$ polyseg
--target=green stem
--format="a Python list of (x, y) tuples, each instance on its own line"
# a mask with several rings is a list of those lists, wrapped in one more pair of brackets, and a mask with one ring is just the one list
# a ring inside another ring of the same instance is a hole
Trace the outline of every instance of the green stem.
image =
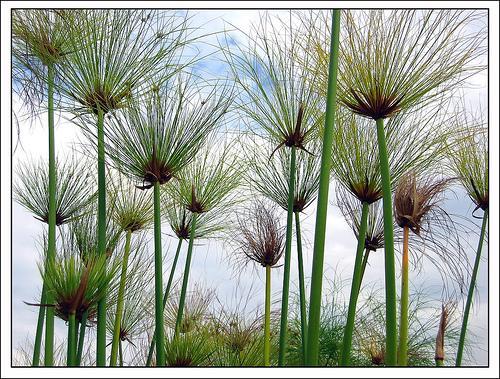
[[(370, 250), (366, 249), (365, 252), (363, 259), (362, 266), (360, 284), (360, 289), (363, 280), (366, 268), (370, 253)], [(359, 296), (359, 293), (358, 294)]]
[(119, 366), (122, 367), (123, 367), (123, 355), (122, 342), (120, 338), (119, 343)]
[[(166, 304), (173, 280), (178, 259), (183, 239), (179, 237), (177, 248), (172, 266), (167, 284), (163, 298), (163, 309), (165, 308)], [(156, 331), (155, 329), (150, 345), (146, 365), (148, 368), (151, 364), (154, 350), (155, 342)]]
[(339, 41), (340, 19), (340, 9), (333, 10), (328, 83), (327, 101), (321, 161), (320, 176), (317, 207), (315, 233), (313, 255), (310, 296), (308, 330), (306, 365), (317, 365), (319, 352), (319, 335), (323, 270), (325, 238), (329, 190), (331, 159), (335, 116), (336, 110), (337, 76)]
[(188, 281), (191, 262), (193, 246), (195, 233), (196, 229), (197, 213), (193, 213), (192, 221), (190, 231), (190, 235), (188, 248), (183, 277), (183, 281), (182, 286), (181, 293), (179, 301), (178, 310), (175, 329), (174, 338), (176, 338), (180, 330), (181, 325), (182, 321), (185, 302), (185, 298), (187, 290)]
[(83, 312), (81, 321), (80, 326), (80, 335), (78, 341), (78, 347), (76, 361), (76, 365), (80, 367), (83, 352), (83, 348), (85, 336), (86, 326), (88, 315), (88, 309)]
[(124, 301), (125, 287), (128, 263), (129, 256), (130, 252), (131, 230), (127, 230), (126, 235), (125, 249), (124, 251), (120, 281), (118, 293), (117, 303), (113, 336), (111, 353), (110, 362), (110, 366), (116, 366), (117, 363), (118, 347), (120, 341), (120, 337), (121, 323), (123, 313)]
[[(104, 113), (100, 108), (98, 111), (97, 129), (98, 147), (98, 218), (97, 222), (98, 232), (98, 254), (102, 255), (106, 254), (106, 194), (105, 171), (104, 119)], [(97, 318), (97, 330), (96, 353), (96, 365), (102, 367), (106, 365), (106, 290), (103, 288), (104, 294), (98, 303)]]
[(160, 186), (159, 182), (157, 180), (154, 184), (154, 235), (155, 257), (155, 329), (157, 334), (156, 343), (156, 363), (159, 368), (165, 365), (164, 332), (164, 322), (162, 300), (162, 293), (163, 289), (162, 274), (163, 269), (162, 260), (161, 233)]
[[(55, 259), (56, 239), (56, 172), (54, 118), (54, 64), (47, 64), (48, 74), (48, 108), (49, 162), (49, 203), (48, 226), (48, 241), (46, 262), (50, 264)], [(45, 366), (53, 366), (54, 334), (54, 307), (49, 307), (45, 310), (46, 318), (45, 341), (44, 362)], [(52, 291), (46, 287), (46, 300), (47, 304), (54, 304)]]
[(35, 367), (39, 366), (41, 342), (42, 338), (44, 321), (45, 311), (45, 306), (43, 306), (46, 302), (46, 288), (44, 283), (42, 290), (40, 304), (43, 305), (39, 307), (38, 317), (37, 324), (34, 346), (32, 364)]
[(367, 229), (369, 204), (363, 201), (362, 206), (361, 224), (359, 230), (357, 248), (352, 282), (348, 310), (348, 314), (346, 324), (344, 331), (343, 340), (341, 359), (341, 366), (347, 366), (350, 364), (350, 358), (352, 343), (352, 339), (355, 321), (356, 308), (359, 292), (361, 285), (362, 264), (366, 233)]
[(444, 361), (441, 359), (436, 359), (435, 362), (437, 367), (441, 367), (444, 366)]
[(475, 262), (472, 275), (467, 298), (462, 324), (460, 337), (456, 359), (456, 367), (461, 366), (467, 326), (475, 285), (482, 249), (482, 247), (485, 235), (488, 216), (488, 209), (486, 209), (483, 215), (482, 227), (475, 259)]
[(283, 367), (286, 351), (286, 343), (288, 327), (288, 311), (289, 289), (290, 275), (291, 255), (293, 223), (294, 188), (295, 188), (296, 155), (296, 147), (292, 145), (291, 149), (290, 166), (289, 181), (288, 194), (286, 240), (284, 264), (281, 310), (280, 329), (278, 365)]
[(265, 313), (264, 336), (264, 366), (270, 366), (270, 313), (271, 291), (271, 267), (266, 265), (265, 301)]
[(392, 214), (392, 201), (391, 182), (383, 119), (377, 119), (376, 122), (379, 153), (380, 167), (382, 183), (383, 199), (384, 237), (385, 263), (385, 281), (386, 303), (386, 338), (385, 365), (394, 367), (397, 363), (397, 324), (395, 271), (393, 219)]
[(74, 312), (70, 312), (68, 319), (68, 334), (67, 357), (67, 366), (75, 366), (76, 354), (76, 343), (75, 339), (76, 331), (76, 317)]
[(408, 342), (408, 317), (409, 295), (409, 281), (408, 277), (409, 273), (409, 253), (408, 249), (409, 235), (409, 228), (405, 226), (403, 230), (403, 251), (402, 262), (401, 285), (400, 314), (400, 325), (398, 355), (398, 366), (407, 366), (408, 356), (407, 358)]
[(307, 320), (305, 292), (305, 283), (303, 262), (302, 245), (300, 222), (300, 217), (299, 212), (295, 212), (296, 232), (298, 263), (299, 285), (300, 308), (301, 326), (302, 349), (303, 359), (303, 365), (305, 362), (307, 342)]

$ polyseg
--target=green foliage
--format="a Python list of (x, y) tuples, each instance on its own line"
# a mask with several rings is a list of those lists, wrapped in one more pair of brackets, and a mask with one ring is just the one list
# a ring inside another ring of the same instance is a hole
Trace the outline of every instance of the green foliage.
[[(445, 91), (449, 91), (464, 83), (465, 79), (485, 68), (482, 62), (477, 60), (485, 51), (486, 36), (483, 13), (470, 10), (347, 10), (343, 14), (342, 41), (340, 45), (339, 72), (339, 101), (354, 112), (373, 119), (391, 117), (400, 111), (428, 104)], [(314, 40), (309, 49), (315, 63), (311, 66), (319, 72), (322, 79), (319, 83), (324, 83), (321, 92), (326, 94), (329, 36), (321, 30), (329, 24), (325, 17), (323, 24), (319, 23), (319, 32), (314, 33)]]
[(54, 260), (46, 263), (45, 266), (39, 265), (40, 271), (49, 290), (53, 293), (55, 304), (55, 314), (64, 320), (67, 320), (70, 313), (75, 313), (80, 320), (83, 311), (90, 309), (95, 309), (97, 303), (103, 296), (105, 290), (111, 282), (119, 267), (116, 261), (112, 262), (106, 270), (106, 256), (93, 256), (84, 261), (76, 254), (72, 254), (72, 252), (67, 252), (56, 256)]
[(205, 96), (200, 96), (201, 88), (192, 83), (192, 77), (178, 76), (179, 84), (173, 79), (164, 83), (161, 87), (151, 90), (138, 100), (131, 102), (127, 108), (109, 119), (107, 152), (115, 164), (124, 174), (142, 184), (142, 188), (151, 188), (154, 182), (165, 183), (178, 176), (180, 171), (196, 157), (200, 148), (204, 145), (208, 137), (219, 125), (231, 102), (230, 87), (211, 87)]
[(451, 164), (451, 168), (458, 178), (472, 200), (476, 205), (476, 210), (480, 208), (484, 210), (488, 209), (489, 203), (488, 170), (488, 144), (487, 131), (484, 123), (480, 117), (475, 118), (462, 112), (463, 114), (457, 115), (456, 122), (463, 133), (456, 134), (455, 141), (449, 144), (448, 157)]
[(226, 210), (237, 202), (236, 194), (235, 190), (240, 186), (243, 168), (241, 166), (238, 156), (226, 145), (221, 147), (219, 141), (212, 139), (208, 145), (210, 146), (199, 152), (199, 157), (190, 164), (184, 167), (179, 175), (179, 179), (166, 190), (170, 192), (172, 199), (177, 199), (192, 213), (205, 213), (217, 208)]
[[(63, 161), (56, 160), (56, 225), (61, 225), (73, 221), (86, 213), (90, 202), (94, 200), (95, 181), (94, 176), (89, 172), (88, 161), (78, 162), (75, 155)], [(39, 220), (48, 223), (49, 213), (49, 185), (48, 165), (44, 160), (28, 161), (19, 164), (16, 170), (17, 178), (13, 185), (14, 199), (30, 212)]]
[[(290, 153), (289, 149), (281, 149), (273, 154), (274, 149), (272, 145), (260, 139), (256, 139), (251, 143), (246, 152), (246, 158), (249, 168), (249, 172), (246, 177), (248, 186), (286, 210), (288, 206), (288, 191), (290, 172)], [(316, 198), (319, 185), (320, 151), (318, 141), (312, 141), (306, 146), (308, 151), (302, 150), (297, 151), (294, 197), (294, 212), (303, 212)]]
[[(285, 145), (302, 148), (315, 136), (318, 117), (317, 109), (323, 100), (315, 94), (314, 87), (318, 84), (315, 76), (304, 68), (309, 62), (308, 55), (304, 56), (299, 39), (300, 35), (293, 25), (278, 18), (273, 18), (264, 12), (259, 23), (252, 26), (250, 32), (240, 31), (249, 41), (249, 45), (244, 47), (227, 39), (222, 50), (233, 74), (235, 80), (241, 90), (241, 95), (238, 102), (238, 109), (260, 128), (261, 128), (277, 147)], [(305, 57), (305, 65), (298, 65), (296, 58), (299, 54)]]

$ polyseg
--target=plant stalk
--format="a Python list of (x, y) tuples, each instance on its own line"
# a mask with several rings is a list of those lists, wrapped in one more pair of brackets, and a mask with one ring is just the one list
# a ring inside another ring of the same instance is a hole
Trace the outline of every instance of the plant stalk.
[(162, 293), (163, 289), (162, 274), (163, 269), (162, 262), (161, 230), (160, 201), (160, 185), (157, 180), (154, 184), (154, 237), (155, 259), (155, 328), (157, 336), (156, 341), (156, 363), (157, 367), (161, 367), (165, 365), (165, 352), (164, 345), (165, 341), (164, 336), (164, 322), (162, 300)]
[(179, 302), (174, 337), (175, 339), (178, 335), (182, 322), (184, 308), (188, 282), (190, 268), (193, 248), (197, 217), (197, 213), (193, 213), (192, 221), (190, 231), (190, 235), (188, 249), (186, 259), (181, 292)]
[(473, 271), (469, 287), (467, 299), (462, 323), (460, 337), (456, 359), (455, 365), (458, 367), (461, 366), (466, 333), (468, 320), (473, 297), (477, 274), (479, 266), (483, 243), (485, 235), (488, 216), (488, 209), (484, 210), (481, 232), (478, 244)]
[[(51, 264), (55, 258), (56, 242), (56, 173), (54, 117), (54, 64), (50, 62), (47, 66), (48, 74), (48, 132), (49, 140), (48, 144), (49, 156), (49, 203), (48, 226), (48, 240), (46, 262)], [(45, 341), (44, 362), (45, 366), (53, 366), (54, 334), (54, 307), (48, 307), (45, 311), (46, 318)], [(46, 287), (46, 299), (47, 304), (54, 304), (52, 291)], [(43, 311), (43, 307), (40, 307), (39, 313)]]
[(306, 351), (307, 345), (307, 322), (306, 303), (305, 282), (303, 262), (302, 243), (300, 223), (300, 217), (299, 212), (295, 212), (296, 232), (297, 249), (298, 259), (299, 290), (300, 304), (301, 329), (302, 347), (302, 354), (303, 364), (305, 364)]
[[(172, 266), (167, 284), (163, 298), (163, 309), (165, 308), (168, 297), (173, 280), (174, 275), (179, 255), (183, 239), (179, 238), (178, 244), (174, 259)], [(150, 345), (146, 365), (148, 368), (151, 364), (154, 350), (156, 334), (156, 330), (155, 329)]]
[(270, 319), (271, 285), (271, 266), (266, 266), (266, 274), (265, 305), (265, 313), (264, 336), (264, 366), (270, 366)]
[(75, 339), (76, 333), (76, 317), (74, 312), (70, 312), (68, 319), (68, 334), (67, 357), (67, 366), (72, 367), (70, 366), (75, 366), (76, 354), (76, 343)]
[(320, 318), (325, 239), (329, 189), (330, 177), (331, 157), (336, 106), (337, 81), (339, 42), (340, 20), (340, 9), (334, 9), (332, 15), (332, 25), (329, 68), (327, 99), (320, 172), (320, 177), (317, 207), (315, 232), (310, 293), (309, 312), (306, 365), (310, 366), (318, 364)]
[[(366, 249), (365, 252), (363, 259), (362, 265), (362, 269), (360, 283), (360, 287), (361, 289), (362, 280), (363, 282), (364, 275), (369, 257), (370, 253), (370, 250)], [(359, 296), (359, 293), (358, 294)]]
[(341, 359), (341, 366), (348, 366), (350, 363), (350, 359), (352, 343), (352, 339), (355, 321), (356, 308), (359, 292), (361, 286), (362, 268), (363, 253), (367, 228), (369, 204), (366, 202), (362, 202), (362, 209), (361, 222), (358, 235), (358, 239), (356, 255), (352, 282), (348, 310), (348, 314), (346, 324), (344, 331), (343, 340)]
[(409, 280), (408, 276), (409, 272), (409, 253), (408, 249), (409, 235), (409, 229), (406, 225), (403, 229), (403, 245), (402, 268), (401, 279), (400, 320), (399, 342), (398, 353), (398, 366), (407, 366), (408, 356), (407, 357), (408, 345), (408, 317), (409, 295)]
[[(98, 145), (98, 218), (97, 222), (98, 230), (98, 255), (106, 255), (106, 192), (105, 169), (104, 121), (104, 113), (100, 108), (98, 111), (97, 129)], [(106, 366), (106, 291), (104, 288), (104, 296), (98, 301), (97, 318), (96, 366), (101, 367)]]
[(291, 254), (292, 242), (293, 220), (294, 191), (295, 185), (296, 157), (296, 146), (291, 147), (290, 167), (288, 195), (286, 239), (283, 280), (281, 310), (280, 329), (278, 365), (283, 367), (286, 351), (286, 344), (288, 324), (288, 311), (289, 289), (290, 276)]
[(110, 366), (116, 366), (117, 362), (118, 347), (120, 341), (120, 337), (121, 323), (123, 313), (124, 301), (125, 287), (128, 263), (129, 256), (130, 252), (131, 230), (127, 230), (126, 234), (126, 238), (124, 254), (123, 258), (121, 275), (120, 280), (118, 294), (116, 312), (113, 336), (111, 353), (110, 362)]
[(395, 366), (397, 363), (397, 338), (396, 295), (395, 274), (394, 241), (392, 206), (392, 197), (390, 173), (383, 119), (377, 119), (376, 122), (379, 153), (380, 167), (382, 183), (383, 199), (384, 236), (385, 264), (385, 281), (386, 303), (386, 341), (385, 362), (387, 366)]
[(123, 367), (123, 355), (122, 342), (123, 341), (119, 340), (119, 366), (122, 367)]
[[(36, 333), (34, 345), (32, 364), (33, 368), (39, 366), (40, 356), (40, 351), (42, 338), (44, 321), (45, 315), (45, 307), (40, 305), (38, 315)], [(46, 288), (44, 283), (42, 290), (40, 304), (46, 304)]]
[(83, 312), (81, 321), (80, 326), (80, 335), (78, 341), (78, 347), (76, 359), (76, 366), (80, 366), (83, 352), (83, 348), (85, 336), (86, 326), (88, 315), (88, 309)]

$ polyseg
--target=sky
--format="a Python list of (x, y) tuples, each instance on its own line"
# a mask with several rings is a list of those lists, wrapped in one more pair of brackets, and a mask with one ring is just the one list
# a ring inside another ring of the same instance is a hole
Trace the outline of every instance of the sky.
[[(38, 308), (27, 306), (24, 302), (36, 302), (41, 289), (41, 281), (37, 265), (39, 258), (38, 240), (44, 226), (19, 205), (14, 203), (12, 223), (12, 265), (13, 345), (16, 349), (34, 338)], [(248, 269), (236, 274), (233, 266), (227, 264), (230, 251), (226, 246), (214, 241), (203, 241), (194, 252), (191, 270), (191, 287), (198, 283), (216, 290), (218, 297), (230, 304), (235, 303), (235, 297), (247, 296), (250, 291), (249, 309), (263, 305), (263, 276), (256, 270)], [(356, 248), (354, 235), (333, 202), (335, 198), (331, 185), (328, 211), (325, 256), (324, 286), (328, 287), (328, 280), (338, 279), (347, 280), (352, 274)], [(479, 295), (476, 299), (469, 323), (469, 329), (476, 337), (471, 360), (466, 362), (485, 366), (488, 362), (487, 349), (488, 249), (485, 244), (477, 286)], [(36, 159), (47, 156), (47, 128), (43, 116), (31, 126), (26, 121), (20, 124), (20, 144), (13, 156), (13, 166), (26, 159)], [(251, 24), (259, 20), (259, 11), (201, 11), (193, 17), (193, 23), (200, 25), (207, 31), (229, 29), (231, 24), (242, 30), (248, 30)], [(438, 274), (431, 266), (425, 265), (425, 274), (411, 276), (410, 296), (413, 291), (425, 290), (436, 305), (440, 304), (440, 283)], [(63, 157), (71, 152), (75, 142), (83, 139), (77, 126), (58, 118), (56, 128), (57, 154)], [(303, 228), (306, 275), (309, 278), (312, 259), (312, 243), (314, 235), (315, 204), (307, 210), (303, 218)], [(383, 290), (383, 251), (378, 251), (371, 259), (364, 281), (367, 287)], [(485, 104), (487, 80), (486, 74), (479, 74), (472, 80), (473, 87), (464, 91), (470, 109), (477, 108), (478, 104)], [(448, 211), (469, 217), (473, 208), (469, 199), (462, 190), (457, 189), (455, 195), (450, 194), (444, 205)], [(198, 69), (215, 77), (227, 73), (227, 67), (215, 56), (200, 63)], [(169, 261), (172, 257), (175, 247), (175, 240), (168, 236), (170, 232), (166, 223), (163, 227), (163, 246)], [(273, 274), (273, 299), (279, 301), (282, 279), (282, 269), (274, 269)], [(291, 269), (291, 292), (297, 291), (297, 265), (295, 251), (293, 249)], [(66, 336), (66, 327), (61, 320), (56, 320), (56, 336), (61, 340)], [(200, 46), (201, 51), (210, 51), (210, 44), (217, 44), (217, 35), (207, 38), (207, 45)], [(350, 287), (350, 282), (342, 290), (342, 296), (347, 299)], [(476, 243), (476, 236), (464, 236), (473, 247)], [(245, 39), (234, 33), (237, 43), (245, 43)], [(471, 263), (474, 256), (473, 248), (467, 252)], [(166, 264), (164, 278), (168, 275), (170, 265)], [(183, 256), (179, 267), (183, 267)], [(397, 282), (399, 294), (399, 276)]]

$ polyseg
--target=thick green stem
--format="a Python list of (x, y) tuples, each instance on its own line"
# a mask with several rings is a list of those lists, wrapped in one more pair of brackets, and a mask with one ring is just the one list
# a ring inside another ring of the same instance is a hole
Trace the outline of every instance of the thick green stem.
[(39, 366), (40, 356), (40, 351), (42, 338), (44, 321), (45, 313), (45, 306), (43, 306), (46, 302), (46, 288), (43, 284), (41, 298), (39, 303), (43, 305), (39, 307), (37, 323), (36, 333), (33, 353), (32, 366), (36, 367)]
[(265, 313), (264, 336), (264, 366), (270, 366), (270, 313), (271, 291), (271, 267), (266, 265), (265, 301)]
[[(370, 254), (370, 250), (366, 249), (365, 252), (363, 259), (362, 266), (360, 283), (360, 287), (361, 289), (362, 280), (363, 282), (364, 275), (366, 268), (368, 260)], [(358, 294), (359, 296), (359, 293)]]
[(162, 299), (163, 286), (162, 277), (163, 268), (162, 261), (161, 230), (160, 189), (160, 185), (157, 180), (154, 184), (154, 235), (155, 257), (155, 328), (157, 336), (156, 341), (156, 363), (159, 368), (165, 365), (165, 352), (164, 345), (165, 341), (164, 336), (164, 323)]
[(336, 109), (337, 75), (339, 44), (340, 16), (340, 9), (335, 9), (332, 15), (332, 26), (329, 69), (326, 113), (323, 140), (319, 187), (316, 217), (311, 282), (309, 309), (308, 334), (307, 345), (306, 365), (318, 365), (320, 317), (325, 239), (330, 177), (331, 158), (335, 117)]
[[(177, 248), (174, 259), (172, 265), (169, 277), (163, 298), (163, 309), (165, 308), (166, 304), (173, 280), (178, 259), (183, 239), (179, 237)], [(156, 333), (155, 329), (150, 345), (146, 365), (148, 368), (151, 364), (154, 351)]]
[(122, 342), (123, 341), (119, 340), (119, 366), (122, 367), (123, 367), (123, 355)]
[(300, 223), (300, 217), (299, 212), (295, 212), (296, 232), (297, 249), (298, 259), (299, 290), (300, 306), (301, 329), (303, 364), (305, 364), (306, 351), (307, 345), (307, 320), (305, 292), (305, 283), (303, 262), (302, 243)]
[(113, 336), (111, 353), (110, 362), (110, 366), (116, 366), (117, 362), (118, 349), (120, 340), (121, 322), (123, 314), (124, 301), (125, 287), (128, 263), (129, 256), (130, 252), (131, 230), (127, 230), (126, 234), (126, 238), (125, 247), (123, 258), (121, 274), (118, 293), (117, 303)]
[(408, 249), (409, 235), (409, 228), (405, 226), (403, 230), (403, 250), (402, 261), (401, 284), (400, 315), (399, 347), (398, 348), (398, 366), (407, 366), (408, 356), (407, 358), (408, 342), (408, 317), (409, 295), (409, 253)]
[(76, 361), (76, 366), (80, 366), (83, 352), (83, 348), (85, 336), (86, 326), (88, 315), (88, 310), (85, 310), (82, 315), (81, 321), (80, 324), (80, 333), (78, 341), (78, 347)]
[(350, 364), (350, 359), (353, 333), (355, 321), (356, 308), (359, 292), (361, 286), (362, 264), (364, 247), (367, 228), (369, 204), (363, 201), (362, 208), (361, 222), (358, 235), (358, 239), (356, 255), (352, 282), (348, 310), (348, 315), (344, 332), (341, 359), (341, 366), (347, 366)]
[(283, 366), (286, 352), (286, 343), (288, 327), (288, 311), (289, 289), (290, 276), (291, 254), (292, 242), (293, 220), (294, 191), (295, 185), (296, 157), (296, 147), (292, 145), (291, 150), (288, 195), (288, 209), (287, 220), (286, 237), (285, 256), (282, 293), (280, 329), (278, 366)]
[(75, 366), (76, 356), (76, 343), (75, 339), (76, 331), (76, 321), (75, 312), (70, 312), (68, 319), (68, 329), (67, 362), (67, 366)]
[[(98, 149), (98, 218), (97, 222), (98, 232), (98, 251), (99, 255), (106, 255), (106, 193), (105, 172), (104, 115), (103, 111), (99, 108), (98, 113), (97, 127)], [(106, 289), (104, 289), (104, 294), (98, 303), (97, 318), (97, 330), (96, 353), (96, 365), (101, 367), (106, 365)]]
[[(51, 263), (55, 258), (56, 240), (56, 171), (54, 119), (54, 105), (53, 101), (54, 95), (54, 64), (47, 64), (48, 74), (48, 115), (49, 155), (49, 203), (48, 226), (48, 239), (46, 263)], [(45, 311), (46, 317), (45, 342), (44, 360), (45, 366), (53, 366), (54, 336), (54, 307), (47, 307)], [(51, 290), (46, 287), (46, 298), (45, 300), (47, 304), (53, 304), (53, 295)]]
[(395, 272), (394, 241), (392, 206), (391, 180), (390, 176), (389, 165), (383, 119), (377, 119), (376, 122), (379, 153), (380, 167), (382, 183), (383, 199), (384, 236), (385, 264), (385, 282), (386, 304), (386, 339), (385, 364), (388, 366), (395, 366), (397, 362), (397, 313), (396, 308), (397, 304), (396, 295)]
[(177, 337), (181, 327), (187, 289), (189, 274), (191, 262), (193, 246), (195, 233), (196, 229), (197, 213), (192, 213), (192, 221), (190, 231), (190, 235), (188, 249), (186, 259), (181, 292), (179, 302), (175, 330), (174, 338)]
[(476, 279), (479, 266), (483, 243), (485, 235), (488, 216), (488, 209), (486, 209), (483, 215), (482, 227), (477, 250), (475, 260), (473, 271), (469, 287), (468, 292), (461, 329), (461, 331), (456, 360), (455, 364), (457, 367), (461, 365), (465, 340), (470, 309), (471, 308)]

